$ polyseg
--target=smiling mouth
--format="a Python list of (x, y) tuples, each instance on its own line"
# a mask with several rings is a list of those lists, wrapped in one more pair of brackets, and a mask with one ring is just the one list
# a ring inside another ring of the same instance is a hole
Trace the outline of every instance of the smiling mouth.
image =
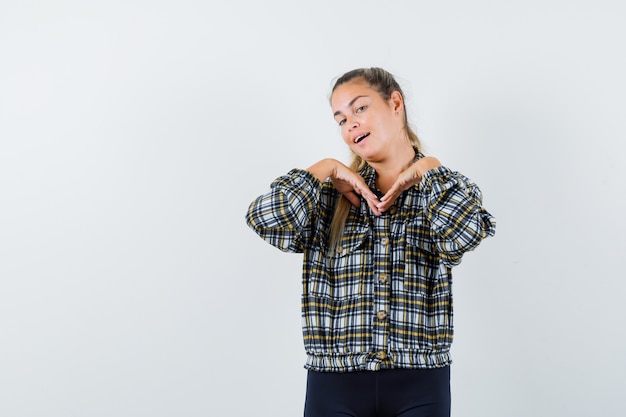
[(369, 133), (358, 136), (354, 139), (354, 143), (357, 144), (370, 135), (370, 133)]

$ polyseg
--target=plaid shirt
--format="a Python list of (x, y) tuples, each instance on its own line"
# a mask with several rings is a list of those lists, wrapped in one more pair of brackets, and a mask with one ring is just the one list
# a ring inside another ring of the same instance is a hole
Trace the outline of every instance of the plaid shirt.
[[(304, 253), (303, 266), (302, 320), (304, 341), (307, 357), (305, 368), (318, 371), (338, 372), (395, 368), (429, 368), (446, 366), (451, 363), (449, 352), (453, 336), (452, 280), (451, 267), (459, 264), (464, 253), (475, 248), (482, 239), (495, 234), (495, 219), (481, 207), (482, 196), (478, 187), (460, 174), (442, 166), (428, 171), (419, 184), (402, 193), (392, 207), (380, 216), (374, 216), (363, 199), (360, 208), (352, 207), (346, 221), (345, 230), (339, 245), (334, 251), (329, 248), (329, 231), (335, 205), (340, 195), (328, 180), (322, 184), (308, 171), (296, 169), (274, 180), (270, 190), (251, 203), (246, 218), (248, 225), (267, 242), (285, 252)], [(376, 174), (372, 167), (366, 166), (360, 173), (374, 191)]]

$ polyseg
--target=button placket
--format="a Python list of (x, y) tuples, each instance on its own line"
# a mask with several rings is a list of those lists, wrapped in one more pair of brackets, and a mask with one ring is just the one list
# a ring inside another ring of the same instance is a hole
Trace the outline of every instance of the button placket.
[(375, 282), (373, 314), (372, 319), (372, 332), (373, 336), (372, 345), (372, 361), (377, 362), (383, 361), (388, 358), (387, 354), (389, 334), (389, 327), (390, 289), (388, 284), (390, 280), (392, 253), (392, 245), (390, 237), (391, 217), (387, 212), (380, 216), (375, 216), (372, 218), (374, 247), (374, 269), (377, 279)]

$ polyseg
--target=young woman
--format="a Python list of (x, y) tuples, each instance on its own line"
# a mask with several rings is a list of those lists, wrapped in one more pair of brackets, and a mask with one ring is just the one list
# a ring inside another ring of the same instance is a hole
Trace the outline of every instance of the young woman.
[(495, 220), (482, 206), (482, 193), (468, 178), (442, 165), (439, 159), (422, 155), (418, 138), (408, 125), (403, 92), (392, 75), (379, 67), (349, 71), (337, 80), (331, 94), (331, 107), (343, 139), (352, 152), (353, 160), (349, 167), (334, 159), (324, 159), (305, 169), (295, 169), (273, 181), (270, 190), (251, 203), (246, 218), (248, 225), (266, 241), (284, 251), (303, 253), (303, 275), (302, 314), (308, 373), (305, 417), (358, 416), (411, 416), (450, 416), (450, 347), (453, 335), (452, 284), (451, 268), (460, 263), (463, 254), (475, 248), (482, 239), (495, 234)]

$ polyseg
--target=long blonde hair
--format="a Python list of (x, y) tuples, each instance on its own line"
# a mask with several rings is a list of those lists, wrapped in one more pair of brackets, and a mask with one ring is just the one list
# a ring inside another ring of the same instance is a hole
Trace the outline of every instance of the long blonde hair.
[[(381, 68), (374, 67), (372, 68), (363, 68), (355, 69), (344, 74), (336, 80), (331, 92), (331, 97), (338, 86), (356, 79), (362, 79), (367, 82), (370, 87), (378, 91), (383, 100), (388, 101), (394, 91), (398, 91), (402, 97), (404, 103), (404, 94), (400, 86), (392, 74)], [(345, 197), (341, 196), (336, 205), (333, 217), (331, 222), (329, 247), (334, 249), (338, 246), (344, 231), (345, 224), (352, 204)], [(421, 151), (421, 144), (417, 135), (409, 126), (407, 113), (405, 105), (404, 118), (404, 128), (411, 145), (419, 151)], [(356, 154), (351, 151), (352, 157), (350, 168), (358, 172), (365, 167), (366, 161)]]

